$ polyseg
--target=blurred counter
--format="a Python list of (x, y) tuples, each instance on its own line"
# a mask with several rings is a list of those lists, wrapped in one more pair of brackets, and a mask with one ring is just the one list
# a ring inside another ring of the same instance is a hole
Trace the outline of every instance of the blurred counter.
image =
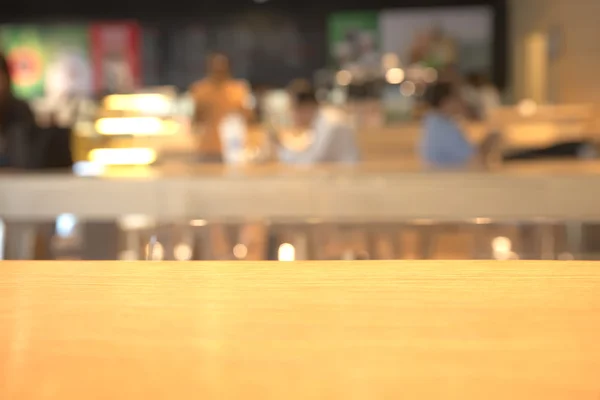
[(441, 221), (461, 221), (484, 217), (500, 220), (522, 220), (553, 219), (599, 221), (600, 211), (596, 200), (600, 195), (600, 162), (553, 162), (516, 165), (495, 171), (453, 171), (445, 172), (423, 171), (414, 163), (368, 163), (355, 167), (339, 167), (298, 168), (270, 165), (236, 168), (216, 166), (166, 166), (162, 168), (118, 170), (99, 178), (82, 178), (67, 174), (39, 174), (5, 173), (0, 176), (0, 217), (22, 220), (35, 220), (54, 217), (63, 213), (72, 213), (81, 218), (112, 219), (128, 214), (143, 214), (164, 219), (192, 218), (245, 219), (264, 218), (278, 220), (330, 219), (356, 221), (376, 221), (430, 219)]

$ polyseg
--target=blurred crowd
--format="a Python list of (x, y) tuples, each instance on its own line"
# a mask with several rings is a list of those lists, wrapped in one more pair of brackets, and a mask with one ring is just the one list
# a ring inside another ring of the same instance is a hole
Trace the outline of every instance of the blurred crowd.
[[(303, 81), (290, 86), (287, 91), (290, 101), (291, 121), (284, 125), (261, 119), (260, 104), (265, 91), (251, 89), (244, 81), (235, 79), (232, 75), (230, 61), (224, 54), (212, 54), (207, 61), (207, 75), (188, 88), (193, 105), (191, 120), (191, 131), (197, 138), (197, 148), (191, 149), (198, 163), (233, 163), (241, 156), (246, 133), (254, 126), (260, 125), (267, 139), (259, 151), (246, 161), (265, 160), (267, 151), (281, 163), (292, 164), (343, 163), (352, 164), (360, 162), (360, 151), (356, 136), (356, 127), (347, 109), (329, 104), (320, 99), (309, 82)], [(501, 104), (499, 92), (484, 75), (476, 72), (463, 77), (452, 64), (447, 63), (436, 70), (437, 79), (427, 85), (422, 96), (425, 106), (421, 118), (422, 124), (420, 138), (416, 152), (426, 166), (438, 168), (452, 168), (486, 164), (499, 147), (501, 133), (490, 131), (482, 141), (473, 144), (461, 127), (460, 120), (485, 120)], [(58, 123), (53, 112), (41, 123), (33, 114), (28, 103), (17, 98), (12, 91), (9, 63), (0, 55), (0, 166), (15, 168), (45, 168), (65, 166), (69, 147), (70, 126)], [(440, 42), (436, 48), (448, 58), (453, 54), (450, 43)], [(422, 57), (415, 48), (414, 57)], [(62, 102), (64, 108), (68, 108), (68, 102)]]

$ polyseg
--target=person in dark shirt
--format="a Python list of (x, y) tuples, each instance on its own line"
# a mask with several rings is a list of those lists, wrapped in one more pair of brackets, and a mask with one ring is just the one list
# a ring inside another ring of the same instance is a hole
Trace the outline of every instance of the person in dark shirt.
[(15, 97), (12, 88), (12, 84), (9, 67), (6, 57), (0, 53), (0, 167), (27, 168), (34, 167), (39, 158), (37, 155), (37, 135), (38, 131), (33, 113), (27, 103)]

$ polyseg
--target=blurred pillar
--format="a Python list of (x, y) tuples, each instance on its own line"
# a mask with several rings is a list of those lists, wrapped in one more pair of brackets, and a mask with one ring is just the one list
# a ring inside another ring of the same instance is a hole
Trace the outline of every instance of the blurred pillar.
[(524, 56), (525, 68), (524, 97), (535, 101), (540, 104), (544, 104), (549, 102), (548, 94), (549, 90), (548, 70), (549, 66), (548, 47), (548, 35), (540, 32), (536, 32), (527, 36), (525, 40), (525, 58)]
[(10, 260), (30, 260), (34, 259), (34, 255), (36, 242), (36, 233), (35, 224), (24, 222), (12, 222), (6, 224), (5, 235), (5, 259)]

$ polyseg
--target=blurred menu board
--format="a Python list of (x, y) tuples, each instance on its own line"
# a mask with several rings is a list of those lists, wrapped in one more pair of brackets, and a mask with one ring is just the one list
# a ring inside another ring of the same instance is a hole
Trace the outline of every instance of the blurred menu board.
[(332, 14), (328, 21), (329, 46), (330, 54), (338, 68), (360, 72), (360, 70), (379, 70), (380, 64), (378, 22), (379, 19), (378, 12), (372, 11), (353, 11), (351, 12), (343, 12)]
[(307, 25), (306, 28), (300, 25), (297, 18), (277, 13), (260, 12), (244, 14), (214, 26), (211, 47), (215, 51), (224, 52), (231, 58), (233, 70), (236, 76), (250, 81), (253, 85), (284, 86), (290, 83), (294, 79), (300, 77), (311, 77), (314, 71), (323, 64), (323, 60), (319, 55), (318, 46), (325, 42), (324, 32)]
[(141, 29), (137, 23), (121, 22), (114, 23), (100, 23), (91, 25), (91, 52), (94, 75), (94, 82), (95, 90), (99, 93), (128, 93), (141, 85)]
[(201, 26), (188, 26), (190, 27), (174, 29), (169, 31), (168, 44), (169, 53), (167, 57), (166, 80), (171, 84), (181, 89), (188, 89), (192, 83), (202, 78), (206, 72), (206, 58), (209, 53), (208, 48), (208, 38), (206, 30)]
[(417, 63), (439, 69), (443, 69), (450, 66), (456, 67), (462, 72), (468, 73), (473, 72), (489, 73), (492, 66), (493, 40), (493, 10), (487, 7), (480, 6), (466, 7), (397, 9), (385, 10), (381, 12), (379, 22), (382, 51), (398, 54), (404, 66)]
[(17, 96), (28, 99), (45, 96), (58, 96), (63, 94), (88, 93), (91, 89), (91, 70), (89, 60), (89, 33), (87, 27), (75, 25), (63, 26), (49, 25), (45, 26), (25, 25), (5, 26), (0, 28), (0, 43), (8, 59), (13, 79), (14, 90)]

